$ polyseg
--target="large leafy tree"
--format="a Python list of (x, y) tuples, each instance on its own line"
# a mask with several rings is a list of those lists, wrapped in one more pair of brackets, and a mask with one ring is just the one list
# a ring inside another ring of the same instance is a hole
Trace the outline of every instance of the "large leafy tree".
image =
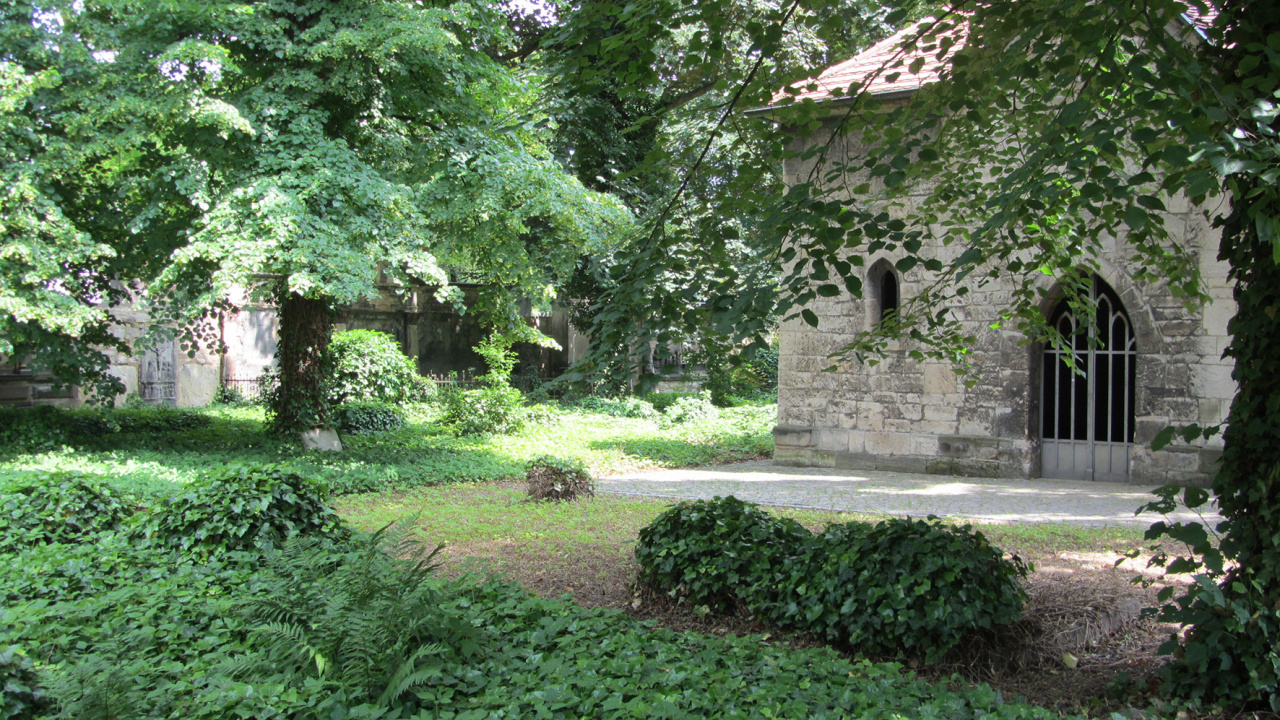
[(57, 198), (51, 196), (49, 184), (54, 169), (30, 161), (43, 150), (37, 122), (21, 111), (35, 93), (57, 82), (56, 74), (46, 70), (29, 73), (14, 63), (0, 63), (0, 316), (0, 354), (29, 357), (37, 366), (48, 367), (69, 382), (88, 381), (104, 372), (107, 358), (100, 350), (115, 339), (104, 331), (107, 318), (104, 306), (83, 301), (85, 297), (110, 293), (111, 289), (91, 269), (115, 256), (111, 247), (88, 236), (63, 214)]
[(595, 0), (567, 7), (563, 21), (548, 30), (542, 42), (543, 58), (556, 91), (561, 147), (570, 166), (586, 185), (619, 195), (646, 223), (646, 230), (612, 253), (584, 258), (567, 292), (574, 300), (575, 323), (590, 329), (592, 351), (571, 377), (612, 383), (656, 380), (644, 372), (678, 343), (700, 347), (709, 367), (717, 366), (733, 345), (760, 337), (771, 324), (778, 294), (770, 240), (758, 231), (766, 203), (753, 206), (744, 200), (776, 196), (782, 187), (778, 164), (771, 162), (753, 121), (742, 116), (744, 83), (754, 90), (777, 86), (886, 34), (884, 6), (859, 0), (815, 4), (807, 8), (765, 0), (681, 4), (654, 0), (632, 3)]
[[(494, 59), (514, 42), (497, 11), (483, 3), (347, 2), (87, 2), (8, 3), (4, 25), (6, 118), (12, 117), (14, 171), (30, 179), (12, 215), (42, 222), (39, 234), (15, 227), (30, 247), (5, 270), (5, 288), (37, 311), (6, 313), (2, 335), (20, 340), (9, 351), (16, 353), (99, 340), (107, 322), (101, 304), (125, 299), (125, 283), (143, 281), (139, 297), (158, 325), (183, 326), (187, 343), (201, 342), (199, 317), (221, 307), (233, 287), (241, 286), (276, 304), (281, 316), (281, 390), (273, 404), (276, 425), (286, 430), (324, 424), (323, 363), (332, 308), (375, 295), (381, 277), (403, 285), (432, 284), (447, 299), (451, 274), (464, 273), (489, 287), (482, 303), (499, 329), (521, 332), (513, 297), (539, 297), (573, 268), (580, 253), (605, 251), (629, 222), (626, 210), (608, 196), (587, 191), (550, 156), (534, 89), (520, 73)], [(76, 308), (58, 325), (58, 303)]]

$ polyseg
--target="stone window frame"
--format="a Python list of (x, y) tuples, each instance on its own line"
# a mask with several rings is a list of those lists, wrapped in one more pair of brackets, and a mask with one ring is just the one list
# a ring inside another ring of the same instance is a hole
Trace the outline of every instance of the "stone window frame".
[(890, 310), (897, 311), (902, 305), (902, 280), (892, 263), (886, 258), (880, 258), (872, 263), (868, 269), (865, 295), (867, 311), (867, 321), (868, 329), (873, 329), (877, 327), (884, 321), (886, 309), (884, 305), (886, 289), (885, 279), (889, 278), (892, 282), (891, 286), (894, 303)]

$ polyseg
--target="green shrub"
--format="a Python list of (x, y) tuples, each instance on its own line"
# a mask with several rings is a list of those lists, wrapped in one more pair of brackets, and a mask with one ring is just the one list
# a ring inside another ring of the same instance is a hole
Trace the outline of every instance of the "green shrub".
[(571, 500), (594, 495), (594, 484), (589, 472), (580, 460), (541, 456), (529, 462), (526, 466), (526, 475), (529, 496), (535, 500)]
[(745, 363), (734, 368), (730, 371), (731, 385), (730, 392), (725, 394), (744, 396), (759, 392), (764, 389), (764, 384), (750, 366)]
[(95, 533), (116, 530), (132, 512), (126, 501), (117, 493), (97, 478), (69, 473), (52, 473), (38, 476), (30, 481), (5, 488), (0, 495), (0, 553), (12, 552), (32, 544), (73, 543)]
[(418, 374), (414, 361), (403, 353), (395, 339), (387, 334), (370, 330), (352, 330), (333, 334), (329, 348), (332, 372), (329, 390), (331, 404), (338, 405), (353, 402), (384, 402), (388, 403), (411, 402), (423, 399), (433, 385)]
[(396, 409), (407, 424), (427, 425), (439, 419), (441, 412), (438, 402), (416, 402), (397, 405)]
[(561, 414), (556, 406), (544, 404), (535, 404), (523, 408), (523, 417), (522, 424), (540, 427), (547, 427), (554, 426), (560, 423), (562, 419)]
[(856, 522), (829, 526), (822, 535), (814, 536), (793, 521), (776, 517), (756, 506), (730, 498), (677, 504), (640, 532), (636, 550), (640, 585), (722, 611), (736, 602), (777, 625), (806, 632), (874, 654), (904, 654), (935, 663), (968, 634), (1018, 620), (1026, 597), (1020, 582), (1029, 569), (1017, 556), (1010, 559), (969, 526), (955, 528), (932, 521), (893, 519), (874, 524)]
[(460, 435), (473, 435), (514, 432), (522, 426), (526, 417), (523, 406), (523, 397), (517, 389), (509, 387), (487, 387), (471, 390), (466, 390), (454, 387), (445, 387), (440, 390), (439, 397), (442, 413), (440, 418)]
[(222, 405), (236, 407), (250, 404), (250, 402), (236, 386), (223, 384), (216, 389), (211, 405)]
[(316, 535), (345, 537), (347, 532), (336, 513), (325, 503), (326, 488), (285, 467), (277, 465), (241, 465), (230, 467), (195, 481), (182, 492), (151, 509), (140, 530), (142, 536), (185, 549), (201, 549), (207, 551), (239, 550), (253, 547), (259, 539), (289, 537), (295, 535)]
[(672, 406), (678, 400), (685, 397), (689, 397), (690, 393), (666, 392), (654, 392), (643, 395), (642, 399), (650, 403), (658, 413), (662, 413)]
[(442, 420), (462, 435), (514, 432), (522, 427), (527, 417), (521, 393), (509, 384), (516, 357), (511, 348), (512, 339), (495, 333), (473, 348), (486, 360), (489, 370), (479, 378), (482, 388), (469, 390), (453, 387), (441, 390)]
[(0, 647), (0, 720), (33, 720), (38, 717), (44, 717), (51, 704), (42, 689), (33, 662), (16, 646)]
[(779, 355), (779, 350), (773, 347), (757, 349), (751, 359), (746, 363), (745, 367), (754, 377), (758, 384), (758, 388), (765, 391), (777, 390)]
[(756, 506), (730, 496), (709, 501), (683, 502), (664, 512), (640, 532), (635, 554), (640, 567), (638, 582), (641, 586), (698, 605), (706, 605), (714, 610), (726, 610), (766, 576), (771, 554), (804, 542), (811, 534), (795, 520), (777, 517)]
[(280, 378), (278, 370), (275, 366), (269, 366), (264, 368), (256, 380), (257, 392), (253, 400), (253, 404), (265, 408), (269, 416), (280, 389)]
[(351, 402), (335, 407), (331, 416), (335, 425), (340, 431), (353, 434), (373, 434), (400, 429), (405, 426), (405, 421), (396, 408), (385, 403), (369, 402)]
[(712, 402), (710, 391), (704, 391), (696, 395), (688, 395), (678, 398), (663, 414), (659, 419), (659, 426), (668, 427), (675, 424), (689, 423), (716, 419), (719, 415), (719, 411)]
[(907, 654), (935, 663), (972, 631), (1010, 623), (1019, 619), (1026, 596), (1020, 581), (1029, 570), (1020, 558), (1004, 559), (1002, 551), (969, 526), (951, 527), (934, 520), (891, 519), (875, 524), (856, 522), (833, 525), (781, 561), (772, 562), (771, 575), (753, 590), (754, 609), (777, 625), (799, 629), (874, 654)]
[(614, 399), (595, 396), (585, 396), (576, 402), (577, 407), (590, 411), (617, 417), (648, 419), (656, 417), (658, 413), (652, 404), (646, 400), (634, 397), (625, 397)]
[(88, 408), (65, 409), (52, 406), (38, 406), (28, 409), (0, 408), (0, 446), (17, 450), (31, 451), (55, 448), (65, 445), (100, 445), (111, 436), (130, 433), (165, 434), (204, 428), (210, 424), (210, 419), (196, 411), (168, 407)]

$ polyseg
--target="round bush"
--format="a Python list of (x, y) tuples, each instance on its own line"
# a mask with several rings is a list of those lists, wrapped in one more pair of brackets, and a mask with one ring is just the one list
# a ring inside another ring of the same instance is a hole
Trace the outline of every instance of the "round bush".
[(1029, 569), (1018, 556), (1008, 559), (980, 533), (967, 526), (954, 528), (932, 520), (892, 519), (873, 525), (859, 522), (832, 525), (784, 563), (774, 563), (773, 597), (759, 602), (757, 609), (772, 622), (801, 629), (873, 654), (907, 654), (935, 663), (969, 633), (1018, 620), (1026, 597), (1021, 581)]
[(528, 416), (523, 405), (523, 395), (516, 389), (509, 386), (498, 384), (470, 390), (465, 390), (452, 387), (443, 390), (439, 395), (442, 411), (441, 418), (444, 423), (453, 427), (459, 435), (471, 435), (514, 432), (522, 427)]
[(678, 399), (691, 396), (687, 393), (667, 392), (651, 392), (643, 396), (643, 399), (651, 404), (657, 412), (661, 413), (667, 411)]
[(697, 605), (706, 605), (715, 610), (725, 610), (746, 591), (766, 579), (771, 555), (780, 548), (796, 547), (810, 536), (810, 532), (794, 520), (776, 517), (758, 507), (731, 497), (681, 503), (664, 512), (640, 532), (635, 554), (640, 567), (638, 582), (642, 586)]
[(119, 494), (96, 478), (69, 473), (53, 473), (39, 476), (30, 482), (24, 482), (6, 489), (0, 495), (0, 552), (15, 552), (31, 544), (72, 543), (95, 533), (116, 530), (131, 511), (127, 503)]
[(325, 502), (326, 488), (282, 465), (240, 465), (230, 467), (192, 483), (181, 493), (152, 508), (140, 531), (144, 537), (175, 546), (185, 550), (200, 549), (211, 551), (249, 549), (261, 538), (285, 538), (295, 535), (322, 535), (342, 539), (349, 535), (338, 516)]
[(333, 409), (332, 419), (335, 425), (340, 431), (353, 434), (374, 434), (403, 428), (406, 423), (395, 407), (384, 403), (364, 402), (350, 402)]
[(653, 405), (645, 400), (634, 397), (625, 397), (614, 399), (595, 396), (586, 396), (577, 401), (576, 405), (580, 408), (616, 417), (649, 419), (654, 417), (658, 414)]
[(353, 402), (378, 401), (392, 403), (420, 400), (431, 384), (418, 375), (414, 361), (403, 354), (397, 342), (390, 335), (370, 330), (353, 330), (333, 334), (329, 349), (333, 369), (330, 388), (330, 402), (335, 405)]
[(711, 393), (705, 390), (697, 395), (688, 395), (680, 397), (669, 407), (665, 410), (658, 423), (665, 428), (674, 424), (695, 422), (714, 419), (719, 417), (719, 411), (712, 402)]

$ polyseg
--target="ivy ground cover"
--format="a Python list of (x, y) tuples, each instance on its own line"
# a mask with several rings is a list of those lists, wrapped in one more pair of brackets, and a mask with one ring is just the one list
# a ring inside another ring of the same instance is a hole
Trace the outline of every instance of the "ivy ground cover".
[[(127, 498), (97, 478), (37, 474), (2, 488), (6, 532), (21, 532), (26, 541), (0, 547), (0, 651), (5, 675), (0, 707), (8, 718), (382, 718), (780, 718), (1050, 718), (1055, 714), (1034, 706), (1007, 701), (991, 687), (929, 682), (903, 670), (899, 664), (846, 659), (827, 649), (792, 649), (757, 636), (719, 637), (656, 628), (622, 613), (529, 594), (516, 585), (470, 575), (448, 578), (433, 572), (431, 545), (411, 541), (406, 523), (371, 535), (349, 534), (323, 502), (321, 486), (278, 466), (241, 466), (206, 475), (166, 500)], [(57, 515), (44, 519), (20, 511), (30, 505)], [(102, 508), (111, 509), (110, 523), (88, 523)]]

